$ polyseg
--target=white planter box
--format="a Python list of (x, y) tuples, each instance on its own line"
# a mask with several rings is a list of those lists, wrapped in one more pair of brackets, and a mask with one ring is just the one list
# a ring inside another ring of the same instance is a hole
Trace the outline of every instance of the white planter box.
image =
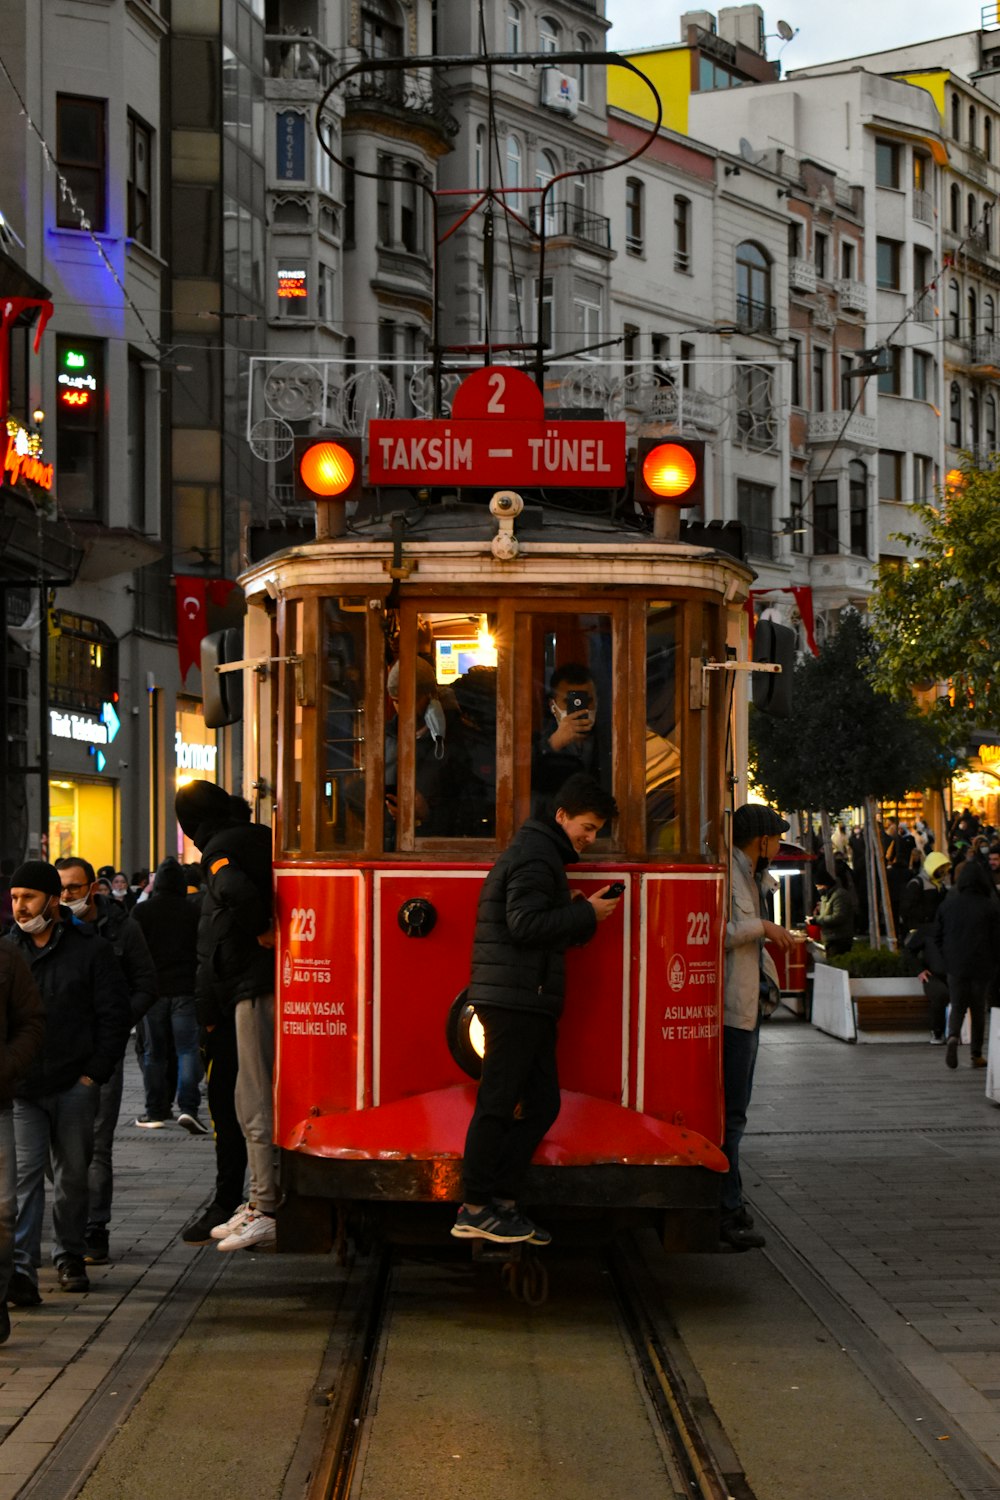
[(811, 1022), (813, 1026), (829, 1035), (848, 1041), (857, 1041), (856, 1017), (851, 997), (848, 977), (846, 971), (818, 962), (814, 965)]

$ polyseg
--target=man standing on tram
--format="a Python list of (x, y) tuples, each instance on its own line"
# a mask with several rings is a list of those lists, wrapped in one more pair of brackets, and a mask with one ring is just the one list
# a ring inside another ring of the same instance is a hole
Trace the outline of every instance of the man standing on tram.
[(614, 798), (587, 775), (578, 772), (559, 790), (554, 818), (533, 818), (524, 823), (488, 875), (479, 898), (468, 995), (484, 1027), (485, 1055), (475, 1109), (466, 1138), (463, 1167), (464, 1199), (451, 1232), (457, 1238), (479, 1238), (501, 1243), (547, 1244), (552, 1236), (525, 1218), (516, 1204), (533, 1153), (559, 1113), (561, 1103), (556, 1058), (557, 1023), (564, 1002), (564, 954), (569, 947), (589, 942), (600, 923), (615, 912), (622, 892), (606, 885), (586, 899), (573, 897), (564, 869), (587, 852), (603, 827), (618, 811)]
[(776, 884), (766, 871), (780, 848), (781, 835), (790, 825), (770, 807), (748, 803), (735, 810), (732, 820), (731, 916), (726, 928), (723, 1048), (723, 1074), (725, 1105), (725, 1130), (723, 1149), (730, 1166), (722, 1185), (721, 1240), (738, 1252), (765, 1245), (744, 1203), (739, 1166), (739, 1147), (746, 1125), (759, 1040), (760, 1019), (772, 1009), (771, 997), (777, 995), (777, 973), (764, 945), (768, 940), (787, 950), (795, 942), (790, 932), (769, 919), (769, 897)]

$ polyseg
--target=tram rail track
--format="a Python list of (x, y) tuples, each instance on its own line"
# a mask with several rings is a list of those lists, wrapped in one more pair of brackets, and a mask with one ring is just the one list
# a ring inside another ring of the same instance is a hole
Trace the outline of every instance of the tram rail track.
[[(613, 1305), (613, 1315), (664, 1461), (664, 1500), (754, 1500), (754, 1496), (698, 1376), (665, 1313), (647, 1265), (647, 1256), (660, 1250), (651, 1234), (644, 1245), (626, 1237), (607, 1249), (593, 1252), (592, 1259)], [(365, 1493), (358, 1459), (368, 1443), (377, 1441), (371, 1427), (388, 1339), (395, 1290), (407, 1267), (388, 1251), (376, 1256), (358, 1286), (344, 1326), (329, 1365), (325, 1429), (320, 1452), (310, 1474), (304, 1500), (358, 1500)], [(530, 1311), (536, 1327), (546, 1318), (545, 1308), (537, 1297), (521, 1295), (516, 1257), (512, 1262), (479, 1262), (477, 1273), (495, 1269), (499, 1286)], [(560, 1262), (551, 1271), (558, 1284)]]

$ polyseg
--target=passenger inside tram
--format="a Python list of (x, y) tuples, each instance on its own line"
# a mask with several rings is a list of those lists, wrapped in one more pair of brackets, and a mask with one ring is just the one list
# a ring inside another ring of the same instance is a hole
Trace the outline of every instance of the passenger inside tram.
[(612, 790), (612, 763), (611, 740), (614, 698), (613, 692), (611, 619), (605, 615), (571, 614), (535, 616), (533, 623), (533, 655), (535, 696), (542, 706), (534, 728), (531, 750), (532, 809), (535, 816), (553, 815), (555, 795), (572, 774), (583, 771), (592, 776), (605, 790)]
[(677, 740), (677, 690), (676, 675), (677, 619), (674, 605), (650, 604), (647, 620), (646, 692), (646, 743), (645, 748), (647, 849), (651, 852), (674, 852), (679, 846), (680, 749)]
[[(415, 820), (418, 837), (446, 837), (455, 833), (459, 802), (453, 791), (459, 785), (464, 771), (461, 717), (456, 709), (447, 709), (441, 697), (434, 667), (421, 655), (415, 661)], [(400, 663), (396, 662), (389, 670), (386, 685), (387, 695), (396, 712), (385, 724), (385, 799), (387, 819), (385, 848), (395, 847), (394, 826), (398, 811), (397, 786), (399, 729)]]

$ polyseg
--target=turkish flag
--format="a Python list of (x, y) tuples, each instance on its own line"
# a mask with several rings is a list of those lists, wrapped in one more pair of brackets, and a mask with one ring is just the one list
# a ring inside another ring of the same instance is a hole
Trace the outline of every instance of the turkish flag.
[(191, 667), (200, 664), (200, 644), (207, 631), (207, 616), (206, 591), (209, 580), (202, 576), (194, 575), (175, 575), (178, 654), (181, 680), (183, 684)]

